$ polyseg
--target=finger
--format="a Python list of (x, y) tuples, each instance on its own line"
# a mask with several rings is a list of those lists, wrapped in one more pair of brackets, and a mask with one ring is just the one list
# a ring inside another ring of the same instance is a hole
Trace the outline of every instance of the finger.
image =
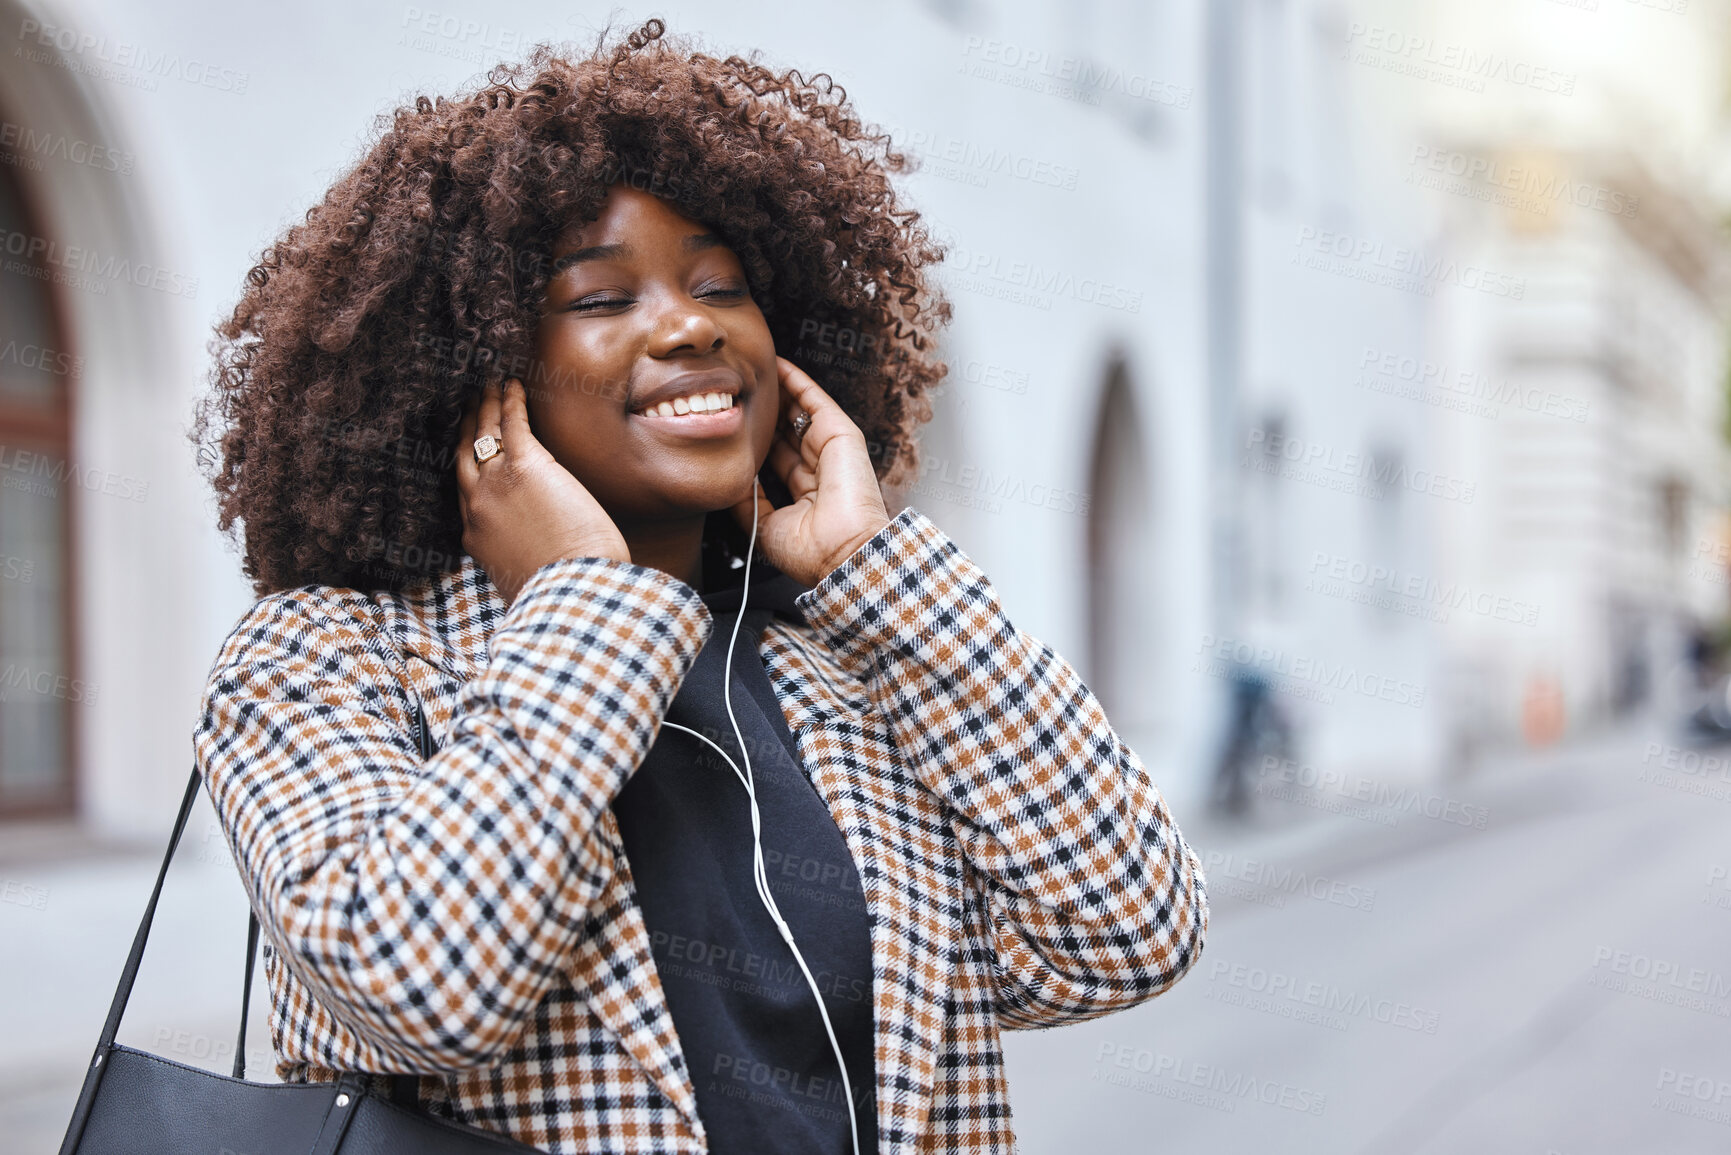
[[(793, 405), (811, 415), (815, 427), (822, 419), (832, 423), (838, 419), (848, 425), (853, 423), (840, 407), (817, 383), (811, 376), (787, 359), (777, 357), (778, 375)], [(808, 436), (813, 430), (807, 429)]]
[(815, 471), (806, 464), (799, 450), (783, 442), (772, 444), (767, 460), (774, 472), (786, 485), (793, 500), (798, 501), (816, 489), (817, 480)]
[(803, 412), (798, 404), (790, 400), (787, 409), (788, 417), (778, 428), (779, 435), (771, 444), (771, 455), (783, 450), (790, 456), (787, 465), (777, 467), (777, 473), (786, 479), (794, 469), (798, 469), (802, 478), (808, 479), (810, 484), (816, 485), (815, 470), (819, 459), (821, 446), (817, 438), (813, 437), (812, 426), (808, 425), (803, 435), (795, 431), (790, 418)]
[(853, 435), (863, 436), (857, 426), (841, 407), (807, 374), (785, 358), (777, 357), (778, 368), (784, 388), (791, 399), (790, 420), (794, 410), (803, 410), (811, 419), (802, 436), (796, 436), (790, 431), (787, 438), (814, 466), (831, 439)]
[[(810, 438), (811, 430), (809, 423), (803, 435), (794, 426), (794, 418), (803, 415), (810, 416), (809, 412), (801, 405), (798, 394), (789, 386), (789, 373), (778, 365), (780, 389), (781, 417), (777, 429), (781, 443), (792, 449), (797, 454), (801, 454), (808, 438), (814, 450), (818, 444), (816, 438)], [(801, 372), (789, 362), (783, 362), (795, 372)], [(816, 460), (815, 452), (812, 461)]]
[(502, 389), (498, 381), (490, 381), (484, 389), (481, 401), (477, 425), (477, 436), (491, 435), (502, 439), (501, 430)]
[(472, 448), (473, 442), (477, 436), (478, 401), (472, 401), (465, 409), (458, 429), (456, 445), (456, 464), (459, 487), (459, 498), (465, 518), (467, 495), (478, 482), (479, 467), (474, 459)]
[(789, 444), (797, 448), (802, 437), (794, 431), (793, 419), (805, 412), (796, 395), (787, 387), (784, 377), (781, 395), (781, 414), (778, 430)]
[(524, 388), (519, 379), (513, 378), (506, 382), (501, 402), (501, 439), (506, 451), (517, 454), (519, 461), (525, 460), (527, 455), (541, 448), (530, 427)]

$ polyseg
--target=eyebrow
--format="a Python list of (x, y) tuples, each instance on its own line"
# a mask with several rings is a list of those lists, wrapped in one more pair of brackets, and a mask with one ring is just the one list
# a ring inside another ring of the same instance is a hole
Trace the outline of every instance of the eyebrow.
[[(582, 263), (600, 260), (628, 259), (634, 252), (629, 245), (621, 242), (585, 247), (559, 257), (553, 262), (549, 276), (554, 279), (567, 269)], [(694, 253), (725, 245), (723, 238), (717, 234), (707, 232), (699, 234), (690, 234), (683, 238), (682, 247), (686, 252)]]

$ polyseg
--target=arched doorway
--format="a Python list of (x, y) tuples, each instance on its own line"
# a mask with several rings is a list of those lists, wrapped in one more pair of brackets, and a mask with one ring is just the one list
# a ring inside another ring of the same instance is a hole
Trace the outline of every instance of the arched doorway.
[[(43, 369), (0, 364), (0, 532), (17, 545), (0, 540), (0, 684), (18, 708), (10, 720), (0, 708), (0, 815), (73, 811), (84, 826), (107, 835), (154, 837), (176, 806), (190, 754), (187, 728), (214, 651), (239, 602), (234, 564), (208, 522), (207, 493), (194, 470), (184, 427), (202, 376), (197, 351), (208, 329), (209, 302), (198, 300), (192, 247), (174, 238), (156, 207), (173, 201), (177, 188), (165, 178), (167, 157), (133, 153), (129, 90), (46, 49), (0, 70), (0, 166), (10, 187), (4, 227), (26, 251), (0, 257), (24, 264), (0, 271), (7, 295), (0, 317), (0, 358), (7, 340), (53, 353)], [(18, 0), (0, 0), (0, 24), (17, 28), (38, 17)], [(7, 556), (36, 561), (29, 582), (7, 579)], [(142, 107), (135, 111), (144, 124), (160, 116)], [(13, 312), (19, 295), (38, 304)]]
[(1157, 615), (1165, 587), (1155, 547), (1155, 518), (1146, 445), (1127, 367), (1122, 357), (1115, 354), (1108, 363), (1093, 435), (1089, 481), (1090, 502), (1087, 535), (1088, 597), (1088, 660), (1085, 678), (1119, 731), (1127, 735), (1146, 732), (1159, 724), (1162, 688), (1158, 684), (1158, 664), (1152, 660), (1159, 639)]
[(0, 817), (66, 811), (75, 803), (72, 713), (89, 689), (74, 669), (69, 591), (72, 485), (69, 481), (71, 391), (82, 361), (69, 350), (54, 288), (53, 269), (41, 261), (44, 233), (22, 187), (8, 168), (0, 168)]

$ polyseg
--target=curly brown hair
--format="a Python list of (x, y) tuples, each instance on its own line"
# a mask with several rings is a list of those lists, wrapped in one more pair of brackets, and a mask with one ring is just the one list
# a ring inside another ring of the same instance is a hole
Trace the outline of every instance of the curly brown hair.
[(489, 380), (515, 375), (535, 389), (534, 341), (555, 239), (567, 226), (597, 218), (611, 184), (622, 181), (664, 197), (684, 215), (717, 231), (736, 252), (780, 354), (810, 370), (862, 430), (879, 480), (898, 484), (918, 466), (916, 428), (933, 415), (926, 394), (945, 374), (934, 332), (950, 319), (950, 306), (924, 270), (944, 256), (914, 211), (899, 205), (888, 176), (914, 167), (885, 134), (863, 125), (828, 74), (776, 73), (753, 59), (705, 55), (651, 20), (610, 48), (604, 31), (590, 56), (576, 59), (550, 45), (537, 45), (523, 62), (498, 65), (471, 96), (417, 100), (377, 120), (378, 139), (322, 200), (264, 251), (233, 314), (215, 330), (211, 392), (198, 403), (192, 434), (203, 471), (219, 495), (219, 527), (232, 538), (237, 520), (244, 529), (244, 571), (259, 594), (307, 583), (388, 587), (461, 562), (461, 529), (454, 464), (461, 411)]

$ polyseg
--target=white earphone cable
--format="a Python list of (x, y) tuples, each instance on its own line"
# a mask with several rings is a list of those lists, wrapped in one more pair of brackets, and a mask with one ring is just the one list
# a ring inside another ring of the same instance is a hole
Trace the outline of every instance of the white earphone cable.
[(796, 944), (768, 886), (761, 842), (761, 816), (755, 795), (755, 782), (746, 745), (731, 703), (730, 686), (733, 653), (745, 607), (759, 516), (754, 482), (752, 531), (746, 554), (740, 605), (729, 641), (724, 679), (724, 699), (746, 767), (743, 773), (725, 750), (706, 736), (688, 727), (663, 720), (663, 725), (691, 734), (715, 749), (729, 765), (746, 789), (752, 822), (754, 883), (761, 901), (790, 950), (816, 1001), (825, 1030), (837, 1061), (846, 1100), (854, 1155), (859, 1155), (858, 1128), (851, 1086), (844, 1059), (820, 990)]

